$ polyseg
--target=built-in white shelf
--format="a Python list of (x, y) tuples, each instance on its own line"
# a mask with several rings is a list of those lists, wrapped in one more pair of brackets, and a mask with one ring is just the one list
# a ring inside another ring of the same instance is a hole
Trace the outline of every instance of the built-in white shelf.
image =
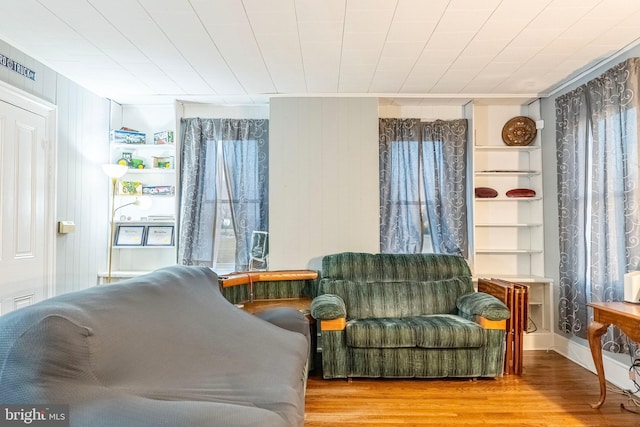
[(479, 274), (476, 278), (476, 276), (472, 277), (473, 282), (477, 282), (479, 278), (485, 278), (492, 279), (490, 278), (502, 279), (507, 281), (526, 284), (529, 283), (552, 283), (552, 279), (544, 277), (532, 275), (502, 275), (496, 276), (489, 274)]
[[(117, 210), (115, 216), (115, 227), (135, 226), (154, 227), (173, 227), (173, 240), (164, 242), (172, 245), (117, 245), (113, 245), (112, 270), (112, 277), (124, 278), (137, 276), (177, 262), (176, 244), (178, 189), (177, 177), (179, 142), (177, 137), (174, 144), (154, 144), (154, 136), (155, 132), (174, 131), (174, 136), (179, 137), (174, 130), (178, 126), (175, 106), (137, 105), (114, 105), (112, 110), (111, 129), (117, 129), (123, 126), (140, 130), (147, 136), (144, 144), (125, 144), (120, 141), (111, 141), (109, 159), (114, 164), (130, 157), (122, 153), (131, 153), (131, 162), (142, 161), (145, 167), (141, 169), (129, 168), (121, 181), (137, 181), (145, 193), (130, 195), (117, 193), (113, 201)], [(146, 203), (139, 205), (131, 203), (141, 196), (150, 200), (150, 207)], [(142, 243), (146, 243), (147, 228), (142, 234)], [(168, 164), (170, 168), (156, 167), (159, 163), (163, 166)], [(166, 190), (165, 194), (158, 193), (161, 190)], [(105, 277), (107, 273), (101, 273), (100, 277)]]
[(488, 254), (494, 253), (497, 254), (529, 254), (542, 253), (542, 250), (522, 249), (486, 249), (478, 248), (475, 253)]
[(509, 227), (526, 228), (533, 227), (541, 227), (544, 225), (541, 223), (477, 223), (476, 222), (475, 227), (493, 227), (491, 228)]
[(127, 174), (175, 174), (175, 169), (151, 168), (137, 169), (132, 168), (128, 169)]
[(112, 148), (119, 150), (127, 150), (149, 149), (155, 151), (163, 150), (170, 151), (175, 151), (175, 144), (134, 144), (116, 143), (112, 143)]
[(169, 245), (171, 246), (163, 245), (114, 245), (114, 249), (127, 249), (142, 250), (167, 249), (171, 249), (175, 248), (175, 245)]
[(541, 171), (531, 170), (515, 170), (509, 171), (511, 170), (495, 171), (486, 171), (476, 171), (474, 175), (481, 176), (489, 176), (493, 177), (508, 176), (536, 176), (541, 175)]
[[(486, 187), (493, 188), (499, 195), (494, 198), (473, 198), (473, 231), (472, 264), (474, 277), (483, 278), (495, 278), (529, 285), (529, 318), (537, 326), (537, 332), (525, 334), (525, 349), (543, 349), (552, 347), (553, 338), (552, 280), (544, 276), (544, 237), (541, 129), (532, 144), (525, 146), (509, 146), (503, 143), (501, 135), (504, 124), (515, 116), (527, 116), (536, 121), (540, 120), (540, 102), (517, 104), (492, 104), (483, 102), (473, 104), (465, 109), (473, 126), (472, 165), (473, 188)], [(518, 188), (527, 188), (535, 191), (535, 197), (506, 197), (507, 191)]]
[(475, 200), (480, 203), (491, 202), (514, 202), (539, 201), (543, 199), (539, 195), (534, 197), (506, 197), (484, 198), (476, 198)]
[(511, 151), (522, 152), (529, 152), (539, 150), (540, 146), (536, 145), (520, 146), (508, 146), (503, 144), (501, 145), (475, 145), (474, 149), (478, 151), (502, 151), (507, 152)]

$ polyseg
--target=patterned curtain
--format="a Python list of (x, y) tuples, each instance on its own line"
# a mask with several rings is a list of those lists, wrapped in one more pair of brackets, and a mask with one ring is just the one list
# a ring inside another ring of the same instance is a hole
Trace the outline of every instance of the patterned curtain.
[(423, 233), (421, 199), (419, 190), (420, 136), (419, 119), (379, 119), (379, 159), (380, 181), (380, 249), (382, 253), (418, 253), (422, 251)]
[(236, 240), (236, 251), (235, 255), (236, 271), (246, 271), (248, 267), (252, 236), (252, 231), (268, 231), (268, 120), (237, 120), (223, 119), (221, 127), (221, 137), (226, 178), (231, 200), (231, 209)]
[(466, 197), (467, 143), (467, 119), (461, 119), (448, 121), (438, 120), (422, 124), (423, 157), (422, 177), (426, 194), (426, 204), (428, 220), (434, 253), (455, 254), (460, 255), (466, 258), (468, 254), (467, 211)]
[(419, 253), (431, 250), (436, 253), (467, 255), (468, 249), (466, 190), (466, 163), (467, 123), (465, 119), (446, 121), (440, 120), (422, 123), (417, 119), (379, 119), (380, 206), (380, 237), (382, 253)]
[[(589, 319), (586, 303), (593, 301), (621, 301), (623, 297), (623, 276), (628, 271), (640, 269), (639, 225), (640, 221), (638, 183), (638, 95), (640, 58), (633, 58), (616, 66), (597, 78), (558, 98), (556, 102), (557, 167), (560, 240), (559, 327), (563, 332), (585, 338)], [(618, 328), (610, 328), (604, 337), (604, 349), (615, 352), (629, 351)]]
[(178, 245), (178, 264), (195, 265), (211, 266), (213, 257), (213, 241), (217, 198), (216, 177), (216, 143), (219, 120), (194, 118), (181, 120), (180, 187), (179, 208)]
[[(247, 270), (251, 235), (253, 230), (268, 231), (268, 120), (246, 120), (190, 118), (181, 120), (182, 142), (181, 152), (179, 218), (178, 262), (187, 265), (213, 266), (215, 256), (218, 204), (223, 189), (218, 187), (218, 182), (223, 182), (230, 196), (231, 215), (236, 239), (235, 258), (235, 271)], [(218, 147), (221, 143), (224, 170), (218, 170)], [(224, 172), (224, 180), (218, 175)]]

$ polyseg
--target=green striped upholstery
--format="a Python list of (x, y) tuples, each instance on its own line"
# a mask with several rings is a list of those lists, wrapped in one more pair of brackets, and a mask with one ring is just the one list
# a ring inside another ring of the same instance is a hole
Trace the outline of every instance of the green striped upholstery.
[(474, 322), (452, 315), (432, 315), (430, 316), (418, 316), (399, 318), (375, 318), (352, 320), (347, 323), (346, 330), (346, 342), (348, 346), (364, 348), (388, 348), (411, 347), (434, 348), (456, 348), (479, 347), (485, 344), (484, 329)]
[(322, 277), (365, 282), (429, 281), (447, 279), (453, 277), (471, 277), (471, 272), (464, 258), (452, 255), (428, 254), (375, 254), (347, 252), (343, 253), (325, 256), (322, 261)]
[(466, 278), (454, 278), (442, 280), (417, 282), (413, 281), (393, 282), (361, 282), (342, 280), (335, 280), (324, 278), (319, 284), (320, 294), (332, 294), (339, 295), (344, 301), (346, 306), (348, 319), (355, 319), (385, 317), (401, 317), (434, 314), (457, 314), (456, 301), (462, 295), (473, 292), (471, 281)]
[(390, 349), (384, 348), (374, 349), (350, 348), (349, 356), (351, 360), (349, 377), (363, 377), (428, 378), (461, 378), (497, 376), (502, 370), (502, 365), (492, 374), (483, 367), (483, 348), (439, 349), (405, 348)]
[(505, 349), (505, 330), (486, 330), (474, 322), (478, 314), (493, 320), (508, 319), (508, 310), (500, 301), (488, 295), (475, 293), (472, 285), (469, 267), (464, 259), (456, 256), (428, 254), (373, 254), (346, 252), (323, 257), (315, 312), (321, 320), (336, 316), (343, 307), (336, 302), (343, 302), (347, 320), (345, 330), (321, 331), (323, 374), (325, 378), (372, 377), (408, 377), (431, 378), (454, 377), (494, 377), (502, 375)]
[(346, 310), (344, 302), (339, 296), (330, 294), (325, 294), (317, 297), (312, 301), (310, 311), (313, 318), (320, 320), (329, 320), (346, 317)]
[[(254, 299), (273, 299), (294, 298), (315, 296), (316, 279), (312, 280), (271, 281), (258, 282), (253, 284)], [(250, 287), (249, 284), (234, 286), (220, 289), (227, 300), (234, 304), (242, 303), (249, 299)]]
[(489, 320), (507, 320), (510, 316), (510, 312), (506, 305), (492, 295), (478, 292), (475, 292), (460, 296), (457, 301), (456, 305), (460, 313), (464, 313), (470, 316), (478, 315), (486, 318)]

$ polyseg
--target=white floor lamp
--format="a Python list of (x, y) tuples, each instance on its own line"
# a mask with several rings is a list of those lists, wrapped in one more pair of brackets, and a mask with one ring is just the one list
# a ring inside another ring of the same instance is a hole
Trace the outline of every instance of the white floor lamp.
[(116, 209), (115, 204), (115, 197), (117, 190), (117, 184), (119, 179), (127, 173), (128, 169), (126, 166), (115, 164), (106, 164), (101, 166), (106, 175), (111, 178), (111, 206), (110, 229), (108, 263), (108, 268), (107, 283), (111, 283), (113, 248), (113, 244), (115, 233), (115, 213)]

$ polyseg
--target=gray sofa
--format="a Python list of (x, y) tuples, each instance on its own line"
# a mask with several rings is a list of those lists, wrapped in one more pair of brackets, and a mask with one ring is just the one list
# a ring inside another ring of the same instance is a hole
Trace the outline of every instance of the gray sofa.
[(70, 404), (70, 426), (302, 426), (304, 416), (304, 396), (309, 343), (309, 326), (303, 315), (292, 308), (264, 313), (265, 320), (244, 312), (229, 302), (221, 295), (216, 274), (207, 268), (174, 266), (116, 284), (97, 287), (52, 298), (0, 317), (0, 404)]

